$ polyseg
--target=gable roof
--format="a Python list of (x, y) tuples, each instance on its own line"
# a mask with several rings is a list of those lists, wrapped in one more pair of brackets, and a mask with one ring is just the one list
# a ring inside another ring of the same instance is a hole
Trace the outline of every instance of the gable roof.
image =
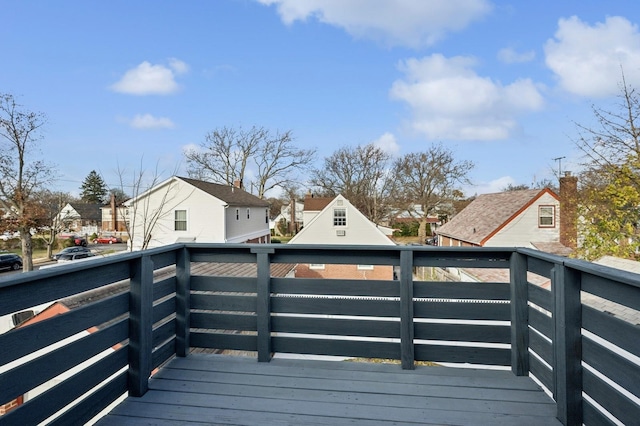
[[(342, 244), (365, 245), (395, 245), (395, 243), (387, 237), (381, 229), (380, 229), (346, 199), (343, 195), (339, 195), (334, 198), (306, 225), (290, 240), (288, 244)], [(343, 236), (337, 236), (333, 229), (333, 207), (346, 208), (348, 225), (345, 229)]]
[(336, 197), (319, 197), (307, 196), (304, 201), (304, 205), (303, 210), (306, 211), (321, 211), (331, 203)]
[(515, 217), (531, 205), (539, 198), (545, 194), (549, 194), (558, 200), (559, 196), (549, 189), (542, 189), (522, 190), (480, 195), (458, 214), (447, 223), (438, 228), (435, 232), (437, 234), (478, 245), (482, 245)]
[(86, 220), (101, 220), (102, 216), (101, 212), (101, 208), (102, 204), (82, 203), (68, 203), (77, 213), (81, 219)]
[(229, 206), (246, 207), (269, 207), (269, 203), (241, 189), (233, 186), (218, 184), (189, 178), (173, 176), (158, 184), (135, 197), (125, 201), (124, 205), (128, 206), (156, 191), (160, 188), (176, 180), (180, 180), (224, 202)]
[(175, 177), (227, 203), (230, 206), (263, 207), (268, 207), (269, 203), (239, 188), (232, 186), (219, 184), (177, 176)]

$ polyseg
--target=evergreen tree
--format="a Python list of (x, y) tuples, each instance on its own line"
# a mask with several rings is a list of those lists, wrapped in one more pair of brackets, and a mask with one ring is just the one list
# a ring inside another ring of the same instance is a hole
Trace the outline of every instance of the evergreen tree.
[(106, 184), (98, 173), (94, 170), (92, 170), (85, 179), (80, 187), (81, 191), (80, 196), (83, 202), (101, 204), (105, 202), (108, 192)]

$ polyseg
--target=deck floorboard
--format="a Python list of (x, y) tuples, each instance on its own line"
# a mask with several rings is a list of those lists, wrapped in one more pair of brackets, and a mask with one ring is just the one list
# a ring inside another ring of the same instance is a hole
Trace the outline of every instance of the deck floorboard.
[(192, 354), (186, 358), (174, 358), (150, 380), (148, 392), (141, 398), (128, 398), (99, 421), (98, 425), (170, 425), (186, 423), (216, 425), (427, 425), (557, 425), (555, 404), (529, 377), (517, 377), (506, 371), (463, 369), (440, 367), (418, 367), (414, 370), (402, 370), (399, 365), (325, 361), (276, 359), (268, 363), (258, 363), (255, 359), (217, 355)]

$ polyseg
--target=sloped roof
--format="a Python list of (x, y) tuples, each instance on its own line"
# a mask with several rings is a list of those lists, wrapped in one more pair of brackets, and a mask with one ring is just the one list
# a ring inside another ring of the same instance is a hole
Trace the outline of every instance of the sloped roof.
[(102, 220), (102, 215), (101, 210), (102, 204), (80, 203), (70, 203), (71, 207), (76, 211), (81, 219), (86, 220)]
[(304, 211), (321, 211), (333, 201), (335, 197), (307, 197), (304, 201)]
[(496, 232), (504, 226), (513, 218), (524, 210), (543, 194), (548, 193), (558, 200), (558, 196), (552, 191), (547, 188), (543, 189), (522, 190), (480, 195), (447, 223), (438, 228), (435, 232), (438, 234), (474, 244), (481, 245)]
[(231, 206), (264, 207), (268, 207), (269, 203), (241, 189), (232, 186), (219, 184), (181, 177), (176, 177), (179, 179), (223, 201)]

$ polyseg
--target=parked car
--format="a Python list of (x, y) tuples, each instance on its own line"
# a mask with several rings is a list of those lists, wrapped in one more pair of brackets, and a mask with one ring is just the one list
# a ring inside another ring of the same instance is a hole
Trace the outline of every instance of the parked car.
[(69, 262), (77, 260), (90, 258), (95, 256), (95, 254), (89, 251), (87, 252), (78, 252), (72, 253), (62, 254), (56, 259), (58, 263), (62, 263)]
[(93, 242), (97, 244), (106, 244), (121, 243), (122, 239), (118, 237), (112, 236), (100, 236), (102, 237), (97, 237)]
[(13, 254), (0, 254), (0, 270), (19, 270), (22, 266), (22, 259), (19, 255)]
[(58, 260), (60, 256), (64, 256), (72, 254), (83, 253), (91, 253), (90, 249), (87, 248), (82, 246), (74, 246), (72, 247), (68, 247), (53, 255), (54, 259)]
[(87, 245), (87, 240), (83, 237), (78, 236), (74, 236), (72, 237), (75, 245), (78, 246), (86, 247)]

